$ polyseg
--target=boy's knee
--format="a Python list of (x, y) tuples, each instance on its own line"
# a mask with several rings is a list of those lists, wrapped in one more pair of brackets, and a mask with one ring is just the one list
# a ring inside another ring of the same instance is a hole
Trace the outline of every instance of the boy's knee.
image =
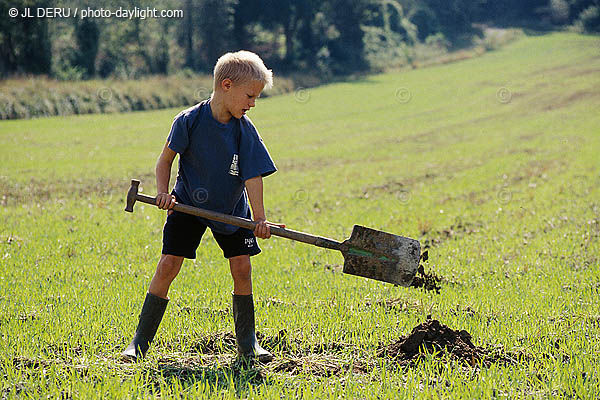
[(249, 256), (245, 255), (246, 256), (241, 256), (233, 257), (229, 259), (231, 272), (232, 276), (236, 279), (250, 279), (251, 275), (251, 265)]
[(158, 264), (157, 273), (161, 279), (174, 279), (178, 273), (184, 258), (180, 257), (166, 255), (162, 257)]

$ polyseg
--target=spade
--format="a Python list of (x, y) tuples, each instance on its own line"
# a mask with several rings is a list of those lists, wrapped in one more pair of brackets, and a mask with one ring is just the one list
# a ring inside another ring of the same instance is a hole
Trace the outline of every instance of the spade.
[[(418, 268), (420, 257), (420, 244), (417, 240), (381, 231), (358, 225), (354, 225), (351, 236), (342, 242), (289, 229), (271, 226), (270, 230), (271, 234), (320, 247), (340, 251), (344, 258), (343, 273), (359, 276), (407, 287), (411, 284)], [(244, 228), (254, 230), (257, 223), (247, 219), (220, 213), (187, 205), (176, 203), (172, 209), (177, 211)], [(138, 192), (140, 181), (133, 179), (127, 195), (125, 211), (133, 212), (133, 206), (137, 200), (151, 205), (156, 205), (156, 198)]]

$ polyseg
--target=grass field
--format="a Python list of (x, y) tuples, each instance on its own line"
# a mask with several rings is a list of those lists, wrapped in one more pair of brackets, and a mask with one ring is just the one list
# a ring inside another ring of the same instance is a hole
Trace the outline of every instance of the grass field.
[[(210, 233), (205, 237), (194, 262), (187, 261), (169, 293), (171, 301), (148, 358), (137, 364), (123, 364), (118, 356), (133, 334), (143, 298), (159, 256), (164, 212), (139, 204), (133, 215), (122, 212), (130, 178), (141, 178), (144, 193), (155, 192), (153, 168), (177, 109), (123, 114), (62, 117), (0, 123), (0, 354), (1, 398), (61, 398), (367, 398), (598, 398), (600, 391), (600, 271), (600, 38), (570, 34), (550, 34), (521, 40), (476, 59), (436, 67), (367, 77), (362, 81), (332, 85), (261, 100), (251, 114), (280, 170), (265, 180), (265, 201), (269, 220), (285, 222), (288, 227), (338, 239), (348, 237), (355, 223), (418, 239), (430, 248), (427, 269), (443, 277), (439, 294), (340, 274), (341, 254), (278, 238), (261, 242), (262, 254), (252, 259), (258, 330), (276, 357), (272, 363), (241, 371), (233, 365), (231, 298), (232, 283), (226, 262)], [(429, 315), (452, 328), (468, 330), (477, 345), (511, 355), (513, 362), (463, 363), (442, 352), (425, 354), (418, 362), (405, 366), (390, 358), (377, 356), (378, 349), (406, 335)]]

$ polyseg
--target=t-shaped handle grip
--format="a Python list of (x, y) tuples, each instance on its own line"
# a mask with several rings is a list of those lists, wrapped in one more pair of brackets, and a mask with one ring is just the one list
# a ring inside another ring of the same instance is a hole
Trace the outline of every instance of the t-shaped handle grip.
[(140, 183), (140, 181), (132, 178), (131, 182), (131, 186), (129, 190), (127, 195), (125, 211), (129, 212), (133, 212), (133, 207), (137, 199), (138, 192)]

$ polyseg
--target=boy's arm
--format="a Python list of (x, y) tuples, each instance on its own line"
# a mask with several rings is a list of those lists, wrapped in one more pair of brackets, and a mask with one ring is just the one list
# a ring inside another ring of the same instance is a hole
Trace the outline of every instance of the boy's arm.
[(169, 209), (173, 207), (176, 200), (174, 196), (169, 193), (169, 185), (172, 163), (177, 153), (170, 149), (167, 141), (158, 159), (156, 166), (156, 174), (157, 190), (156, 205), (162, 209)]
[(263, 180), (261, 175), (256, 177), (252, 178), (245, 181), (246, 190), (250, 201), (254, 221), (259, 222), (254, 231), (255, 236), (264, 239), (271, 237), (270, 230), (270, 226), (285, 227), (285, 225), (268, 222), (265, 215), (263, 199)]

